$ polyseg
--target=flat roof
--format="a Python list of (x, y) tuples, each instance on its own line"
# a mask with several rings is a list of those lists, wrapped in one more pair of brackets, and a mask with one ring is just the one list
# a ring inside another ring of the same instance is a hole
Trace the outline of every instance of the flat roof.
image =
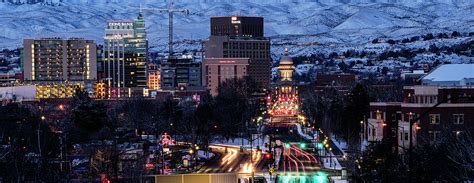
[(108, 20), (105, 22), (110, 23), (132, 23), (135, 21), (131, 20)]
[(447, 81), (458, 81), (469, 78), (474, 78), (474, 64), (446, 64), (440, 66), (422, 78), (422, 81), (426, 80), (438, 82)]

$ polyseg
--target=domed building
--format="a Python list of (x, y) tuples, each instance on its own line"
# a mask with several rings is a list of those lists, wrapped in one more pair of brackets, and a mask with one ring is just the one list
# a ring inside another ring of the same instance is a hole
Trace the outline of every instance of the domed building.
[(281, 58), (279, 62), (278, 71), (279, 69), (279, 75), (280, 81), (292, 81), (293, 74), (295, 67), (294, 67), (292, 58), (289, 56), (288, 55), (288, 51), (289, 50), (285, 49), (285, 53)]
[(293, 80), (293, 75), (295, 67), (292, 59), (288, 54), (288, 50), (285, 48), (285, 53), (280, 59), (278, 68), (279, 70), (279, 80), (274, 83), (273, 88), (273, 93), (274, 99), (273, 103), (271, 107), (270, 114), (277, 116), (296, 116), (298, 113), (298, 108), (299, 104), (298, 99), (298, 88), (296, 84)]

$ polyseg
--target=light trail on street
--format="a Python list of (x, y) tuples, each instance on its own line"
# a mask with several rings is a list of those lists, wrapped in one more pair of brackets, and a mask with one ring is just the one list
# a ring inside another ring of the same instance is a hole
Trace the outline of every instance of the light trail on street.
[(254, 150), (250, 153), (248, 151), (240, 152), (240, 147), (231, 145), (210, 145), (216, 155), (216, 157), (210, 160), (203, 165), (200, 169), (195, 172), (198, 173), (250, 173), (253, 171), (258, 171), (256, 167), (262, 162), (262, 157), (261, 152)]

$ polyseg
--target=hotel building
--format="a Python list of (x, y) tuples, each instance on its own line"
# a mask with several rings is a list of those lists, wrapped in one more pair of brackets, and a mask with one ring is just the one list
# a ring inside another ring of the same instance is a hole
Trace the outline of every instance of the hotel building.
[(95, 41), (75, 38), (68, 39), (54, 38), (44, 38), (42, 39), (24, 39), (23, 63), (24, 79), (26, 83), (36, 85), (36, 98), (61, 98), (74, 96), (73, 95), (76, 88), (91, 88), (90, 86), (97, 78), (97, 54)]

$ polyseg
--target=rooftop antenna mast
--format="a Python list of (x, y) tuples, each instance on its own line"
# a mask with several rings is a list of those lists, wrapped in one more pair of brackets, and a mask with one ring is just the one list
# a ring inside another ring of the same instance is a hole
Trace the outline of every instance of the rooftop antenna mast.
[(140, 3), (140, 12), (145, 11), (157, 11), (160, 13), (168, 13), (169, 23), (169, 38), (168, 42), (169, 52), (169, 56), (172, 56), (174, 52), (173, 51), (173, 17), (175, 12), (180, 12), (186, 14), (184, 15), (188, 15), (189, 13), (189, 9), (175, 9), (174, 6), (174, 0), (170, 0), (170, 2), (168, 8), (143, 8)]

